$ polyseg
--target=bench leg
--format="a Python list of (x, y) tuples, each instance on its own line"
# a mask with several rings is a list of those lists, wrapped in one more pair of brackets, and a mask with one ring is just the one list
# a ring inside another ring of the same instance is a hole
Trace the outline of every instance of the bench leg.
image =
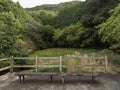
[(19, 80), (21, 84), (21, 75), (17, 76), (19, 77)]
[(25, 80), (25, 76), (23, 74), (23, 82)]
[(61, 78), (62, 84), (65, 82), (64, 77), (63, 75)]
[(96, 76), (92, 75), (92, 81), (95, 81), (95, 77)]
[(50, 81), (53, 81), (53, 77), (54, 76), (50, 75)]
[(24, 75), (20, 75), (18, 76), (19, 78), (20, 83), (25, 80), (25, 76)]

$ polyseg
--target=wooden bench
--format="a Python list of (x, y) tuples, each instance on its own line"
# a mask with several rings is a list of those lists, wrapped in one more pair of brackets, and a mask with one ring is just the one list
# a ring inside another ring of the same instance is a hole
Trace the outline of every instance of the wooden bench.
[(27, 76), (40, 75), (45, 75), (50, 76), (50, 81), (53, 81), (53, 76), (60, 76), (61, 78), (61, 82), (64, 83), (65, 81), (64, 77), (65, 78), (67, 76), (91, 76), (92, 77), (92, 81), (94, 81), (96, 76), (99, 76), (101, 74), (97, 73), (18, 73), (14, 74), (17, 75), (19, 77), (20, 83), (25, 80), (25, 78), (26, 74)]
[(95, 77), (101, 75), (98, 73), (64, 73), (62, 74), (61, 75), (61, 80), (63, 84), (65, 81), (64, 77), (67, 76), (91, 76), (93, 82), (95, 79)]
[(59, 73), (15, 73), (15, 76), (16, 74), (19, 78), (21, 84), (21, 81), (24, 81), (25, 80), (25, 76), (29, 76), (38, 75), (45, 75), (50, 76), (50, 81), (53, 81), (53, 76), (59, 75)]

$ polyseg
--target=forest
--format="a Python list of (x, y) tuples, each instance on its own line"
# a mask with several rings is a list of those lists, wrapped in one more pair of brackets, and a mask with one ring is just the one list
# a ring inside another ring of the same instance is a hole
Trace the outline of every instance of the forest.
[(5, 57), (9, 57), (13, 55), (16, 56), (27, 56), (35, 51), (42, 50), (49, 48), (80, 48), (84, 49), (88, 48), (93, 49), (108, 49), (115, 53), (119, 54), (120, 52), (120, 5), (119, 0), (93, 0), (79, 1), (75, 1), (57, 4), (47, 4), (30, 8), (24, 8), (18, 3), (20, 2), (13, 2), (10, 0), (0, 0), (0, 58)]

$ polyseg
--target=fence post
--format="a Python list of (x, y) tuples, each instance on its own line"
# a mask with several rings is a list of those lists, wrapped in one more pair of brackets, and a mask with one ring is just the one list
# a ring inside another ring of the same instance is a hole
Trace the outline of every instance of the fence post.
[(37, 73), (38, 71), (38, 57), (36, 55), (35, 62), (35, 69)]
[(107, 72), (108, 68), (108, 58), (109, 57), (105, 56), (105, 72)]
[(62, 72), (62, 56), (60, 56), (59, 68), (60, 72)]
[(10, 69), (10, 73), (13, 73), (13, 70), (14, 58), (12, 55), (10, 58), (10, 64), (11, 68)]
[(92, 67), (92, 73), (96, 72), (95, 71), (96, 66), (93, 66), (97, 64), (93, 62), (95, 59), (93, 55), (91, 58), (91, 65), (94, 65), (90, 67)]

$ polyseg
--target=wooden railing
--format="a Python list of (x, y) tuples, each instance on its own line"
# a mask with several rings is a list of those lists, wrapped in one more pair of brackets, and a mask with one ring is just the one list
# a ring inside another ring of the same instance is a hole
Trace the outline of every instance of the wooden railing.
[[(10, 66), (5, 66), (7, 67), (0, 68), (0, 72), (8, 69), (11, 69), (11, 66), (12, 66), (10, 62), (9, 62), (10, 64)], [(12, 58), (3, 58), (5, 59), (0, 59), (0, 62), (9, 61), (12, 61), (10, 59)]]
[[(105, 71), (107, 72), (108, 70), (108, 66), (110, 66), (110, 64), (108, 62), (108, 57), (107, 56), (103, 57), (90, 57), (92, 58), (88, 57), (84, 57), (84, 56), (79, 58), (75, 57), (61, 57), (63, 56), (57, 57), (39, 57), (35, 56), (37, 57), (12, 57), (8, 58), (0, 59), (0, 62), (9, 61), (10, 66), (5, 66), (7, 67), (0, 68), (0, 72), (5, 70), (9, 69), (11, 73), (13, 73), (13, 69), (16, 68), (22, 68), (20, 67), (29, 68), (35, 68), (35, 72), (38, 72), (38, 68), (41, 67), (58, 67), (59, 68), (59, 72), (63, 72), (63, 67), (79, 67), (83, 68), (83, 66), (84, 66), (88, 67), (86, 66), (93, 67), (101, 66), (105, 67)], [(83, 61), (86, 60), (91, 60), (88, 62), (90, 62), (93, 60), (91, 59), (98, 60), (100, 59), (104, 61), (104, 64), (99, 65), (98, 63), (94, 64), (89, 63), (91, 64), (86, 64), (82, 63), (79, 65), (64, 65), (63, 62), (65, 60), (70, 60), (71, 59), (79, 59)], [(34, 60), (35, 64), (33, 65), (14, 65), (14, 61), (16, 60)], [(59, 61), (58, 65), (52, 65), (54, 64), (50, 65), (52, 64), (48, 65), (46, 65), (42, 64), (44, 65), (39, 65), (38, 62), (40, 60), (59, 60), (58, 63)]]

